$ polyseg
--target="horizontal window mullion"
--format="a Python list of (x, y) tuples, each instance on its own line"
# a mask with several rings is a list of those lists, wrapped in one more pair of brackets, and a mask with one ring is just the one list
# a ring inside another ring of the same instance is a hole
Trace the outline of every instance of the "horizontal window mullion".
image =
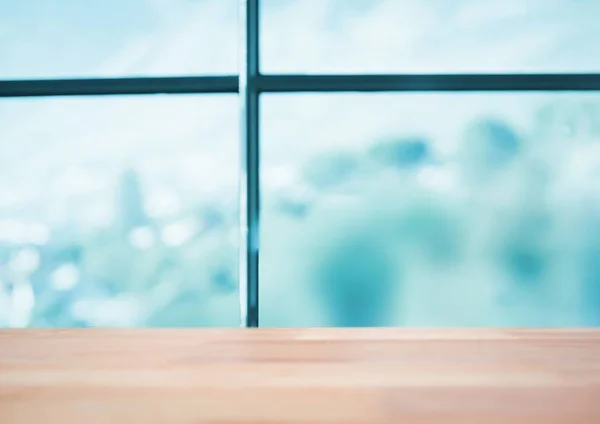
[[(375, 75), (262, 75), (256, 76), (252, 86), (259, 92), (365, 92), (442, 91), (600, 91), (600, 74), (443, 74), (437, 75), (417, 74), (411, 75), (405, 74)], [(0, 80), (0, 97), (71, 96), (96, 95), (124, 95), (205, 93), (238, 93), (238, 77), (234, 75), (217, 76), (113, 78), (40, 80)]]
[(225, 75), (223, 76), (170, 77), (109, 78), (89, 79), (26, 80), (0, 80), (0, 97), (68, 96), (99, 95), (126, 95), (159, 94), (210, 93), (238, 93), (238, 77), (234, 75)]
[(360, 92), (413, 91), (577, 91), (600, 90), (600, 74), (455, 74), (437, 75), (419, 74), (409, 75), (405, 74), (375, 75), (260, 75), (256, 84), (260, 92)]

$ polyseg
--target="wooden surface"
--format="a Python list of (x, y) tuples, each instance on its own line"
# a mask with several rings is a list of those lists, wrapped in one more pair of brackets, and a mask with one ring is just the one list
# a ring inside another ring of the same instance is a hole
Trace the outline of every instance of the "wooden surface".
[(404, 423), (600, 423), (600, 330), (429, 330), (373, 329), (91, 330), (0, 330), (0, 423), (89, 423), (174, 423)]

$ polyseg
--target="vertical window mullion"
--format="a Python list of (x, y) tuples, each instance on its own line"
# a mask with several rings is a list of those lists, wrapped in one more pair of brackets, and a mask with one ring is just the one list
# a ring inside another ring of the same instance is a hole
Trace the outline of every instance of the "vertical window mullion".
[(240, 61), (239, 94), (241, 110), (241, 152), (240, 183), (240, 253), (239, 257), (240, 317), (242, 326), (249, 327), (258, 327), (259, 311), (259, 202), (260, 198), (259, 165), (259, 103), (257, 81), (259, 70), (259, 0), (240, 0)]

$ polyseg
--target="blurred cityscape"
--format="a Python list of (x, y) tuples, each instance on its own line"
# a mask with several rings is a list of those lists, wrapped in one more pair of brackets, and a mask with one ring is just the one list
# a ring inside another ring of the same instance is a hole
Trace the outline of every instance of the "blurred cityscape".
[[(454, 148), (442, 151), (439, 140), (424, 132), (364, 140), (354, 149), (314, 144), (312, 153), (288, 167), (264, 161), (262, 202), (261, 317), (264, 325), (343, 325), (600, 325), (600, 190), (596, 183), (600, 173), (600, 102), (596, 100), (546, 102), (536, 111), (530, 128), (521, 128), (502, 118), (484, 116), (470, 120), (460, 128)], [(216, 197), (198, 198), (161, 216), (149, 202), (153, 194), (139, 171), (123, 168), (108, 193), (110, 214), (94, 226), (81, 219), (94, 204), (72, 198), (61, 221), (51, 217), (49, 203), (31, 203), (12, 216), (5, 210), (0, 219), (0, 324), (4, 326), (235, 326), (239, 323), (237, 294), (238, 210), (233, 187)]]
[[(600, 103), (597, 98), (577, 100), (561, 99), (540, 104), (526, 126), (495, 116), (480, 116), (467, 120), (450, 138), (450, 148), (442, 150), (442, 140), (425, 132), (401, 134), (358, 143), (358, 148), (331, 148), (325, 142), (315, 149), (317, 153), (301, 167), (292, 183), (278, 187), (277, 194), (266, 194), (262, 228), (263, 266), (261, 270), (263, 323), (274, 325), (448, 325), (559, 326), (600, 324), (599, 226), (600, 194), (597, 183), (600, 170)], [(444, 108), (444, 99), (434, 98)]]
[(0, 221), (0, 324), (12, 326), (69, 326), (178, 325), (237, 325), (237, 300), (223, 303), (222, 310), (207, 311), (207, 301), (212, 296), (232, 297), (237, 290), (236, 244), (230, 233), (237, 228), (237, 210), (225, 210), (214, 205), (195, 206), (169, 219), (153, 219), (146, 213), (142, 183), (136, 170), (124, 170), (115, 186), (114, 217), (106, 226), (89, 231), (72, 221), (54, 227), (42, 220), (30, 221), (20, 218), (7, 218)]

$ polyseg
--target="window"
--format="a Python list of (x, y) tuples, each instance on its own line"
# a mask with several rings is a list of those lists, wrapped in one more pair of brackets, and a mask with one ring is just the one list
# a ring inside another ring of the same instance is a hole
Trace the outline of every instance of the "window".
[(261, 204), (262, 227), (260, 278), (262, 325), (343, 326), (389, 325), (428, 326), (536, 326), (593, 325), (596, 321), (600, 303), (594, 293), (600, 283), (595, 268), (599, 259), (596, 245), (600, 194), (595, 183), (600, 174), (600, 95), (596, 93), (481, 93), (271, 94), (262, 97)]
[[(53, 3), (42, 0), (5, 1), (0, 7), (0, 55), (2, 62), (0, 78), (18, 78), (113, 77), (148, 75), (233, 74), (237, 68), (237, 0), (109, 0), (86, 2), (75, 0), (63, 0)], [(219, 43), (207, 42), (217, 39)]]
[[(478, 1), (347, 1), (202, 0), (107, 2), (58, 10), (36, 0), (0, 6), (0, 98), (0, 235), (3, 239), (0, 254), (0, 325), (220, 325), (231, 325), (239, 318), (244, 326), (279, 325), (593, 325), (600, 323), (595, 191), (589, 183), (595, 175), (600, 79), (594, 2), (582, 0), (509, 1), (484, 9)], [(48, 248), (61, 233), (67, 240), (47, 260)], [(124, 277), (111, 275), (103, 261), (115, 261)], [(112, 31), (100, 30), (97, 17), (111, 23)], [(117, 311), (108, 318), (99, 312), (107, 305)]]
[(596, 23), (600, 8), (599, 2), (582, 0), (455, 0), (451, 1), (441, 0), (262, 0), (262, 9), (264, 13), (261, 42), (263, 70), (270, 73), (286, 72), (295, 73), (453, 73), (498, 72), (522, 73), (531, 72), (595, 72), (600, 66), (600, 30)]
[(174, 96), (134, 97), (111, 96), (102, 98), (79, 97), (0, 100), (0, 170), (0, 279), (1, 325), (42, 327), (101, 326), (235, 326), (239, 321), (237, 290), (238, 181), (237, 102), (233, 95), (207, 96)]

